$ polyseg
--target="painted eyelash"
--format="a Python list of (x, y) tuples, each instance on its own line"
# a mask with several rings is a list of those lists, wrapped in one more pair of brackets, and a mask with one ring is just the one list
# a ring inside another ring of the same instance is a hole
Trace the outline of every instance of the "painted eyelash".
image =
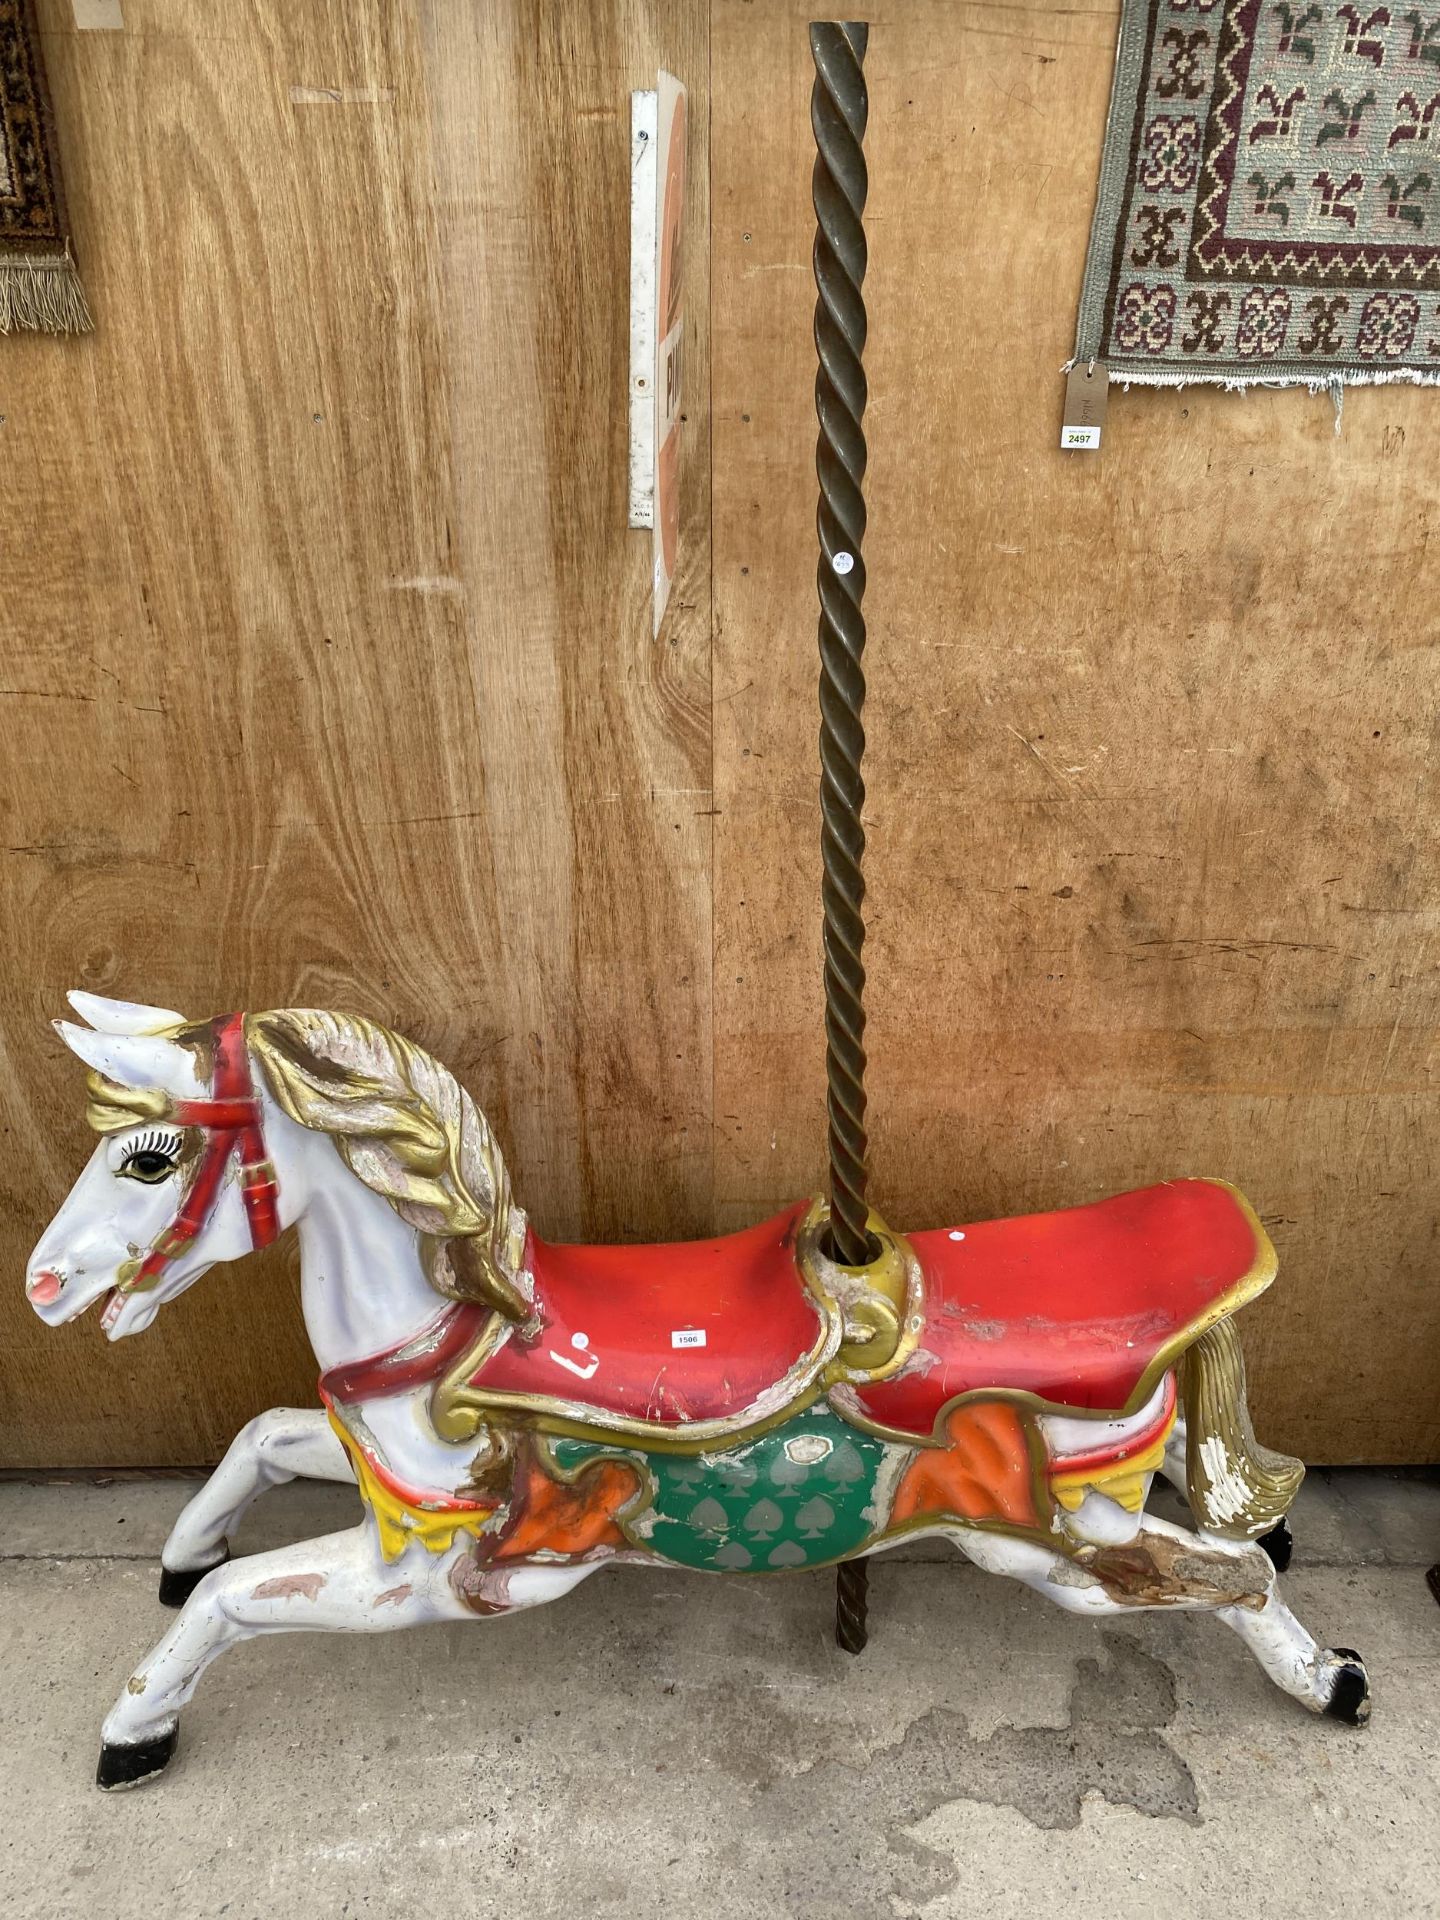
[(172, 1159), (177, 1158), (184, 1136), (173, 1132), (156, 1130), (146, 1134), (132, 1144), (125, 1156), (127, 1162), (146, 1153), (157, 1153)]

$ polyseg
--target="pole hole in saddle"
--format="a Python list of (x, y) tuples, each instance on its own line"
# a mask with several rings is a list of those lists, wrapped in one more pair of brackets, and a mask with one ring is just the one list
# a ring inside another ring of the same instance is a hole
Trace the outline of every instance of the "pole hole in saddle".
[(885, 1250), (879, 1238), (872, 1232), (866, 1231), (864, 1259), (858, 1262), (847, 1260), (839, 1250), (833, 1228), (827, 1227), (819, 1241), (819, 1250), (826, 1260), (854, 1271), (859, 1271), (876, 1265), (885, 1256)]

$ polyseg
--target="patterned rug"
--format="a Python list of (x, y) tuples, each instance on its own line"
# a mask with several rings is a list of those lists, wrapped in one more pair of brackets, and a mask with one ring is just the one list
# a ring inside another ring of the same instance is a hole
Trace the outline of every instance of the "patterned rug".
[(71, 253), (49, 100), (31, 0), (0, 0), (0, 333), (23, 329), (65, 333), (87, 331), (92, 323)]
[(1126, 0), (1077, 334), (1076, 361), (1106, 363), (1112, 379), (1147, 383), (1302, 384), (1340, 391), (1343, 384), (1440, 378), (1440, 0), (1409, 7), (1296, 0)]

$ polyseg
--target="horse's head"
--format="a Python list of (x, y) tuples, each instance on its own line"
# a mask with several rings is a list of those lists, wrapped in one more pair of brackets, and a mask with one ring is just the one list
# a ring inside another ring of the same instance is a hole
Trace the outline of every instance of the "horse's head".
[(111, 1340), (144, 1330), (159, 1310), (218, 1262), (234, 1259), (273, 1239), (294, 1214), (281, 1216), (277, 1189), (264, 1146), (266, 1107), (252, 1081), (242, 1017), (193, 1026), (168, 1010), (72, 992), (70, 1002), (91, 1025), (55, 1022), (62, 1039), (90, 1067), (88, 1119), (102, 1139), (30, 1258), (26, 1285), (31, 1304), (47, 1324), (62, 1325), (107, 1295), (101, 1324)]
[(486, 1302), (514, 1320), (530, 1311), (517, 1276), (523, 1261), (526, 1217), (513, 1203), (502, 1158), (484, 1119), (450, 1073), (413, 1044), (360, 1017), (297, 1009), (193, 1024), (167, 1010), (73, 992), (68, 998), (89, 1026), (55, 1022), (60, 1037), (90, 1068), (88, 1120), (102, 1139), (32, 1255), (25, 1282), (30, 1303), (48, 1325), (64, 1324), (106, 1295), (101, 1325), (112, 1340), (147, 1329), (160, 1309), (217, 1264), (269, 1243), (324, 1191), (341, 1208), (362, 1204), (353, 1182), (379, 1196), (415, 1231), (418, 1253), (430, 1282), (440, 1293)]

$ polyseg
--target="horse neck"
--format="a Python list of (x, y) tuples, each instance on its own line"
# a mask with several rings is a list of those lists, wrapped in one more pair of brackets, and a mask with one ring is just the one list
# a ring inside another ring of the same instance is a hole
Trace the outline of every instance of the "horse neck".
[(428, 1281), (420, 1260), (418, 1231), (404, 1221), (385, 1199), (371, 1191), (344, 1163), (330, 1137), (296, 1128), (293, 1146), (300, 1160), (302, 1202), (296, 1223), (300, 1240), (302, 1309), (312, 1348), (322, 1370), (392, 1348), (433, 1318), (445, 1303)]

